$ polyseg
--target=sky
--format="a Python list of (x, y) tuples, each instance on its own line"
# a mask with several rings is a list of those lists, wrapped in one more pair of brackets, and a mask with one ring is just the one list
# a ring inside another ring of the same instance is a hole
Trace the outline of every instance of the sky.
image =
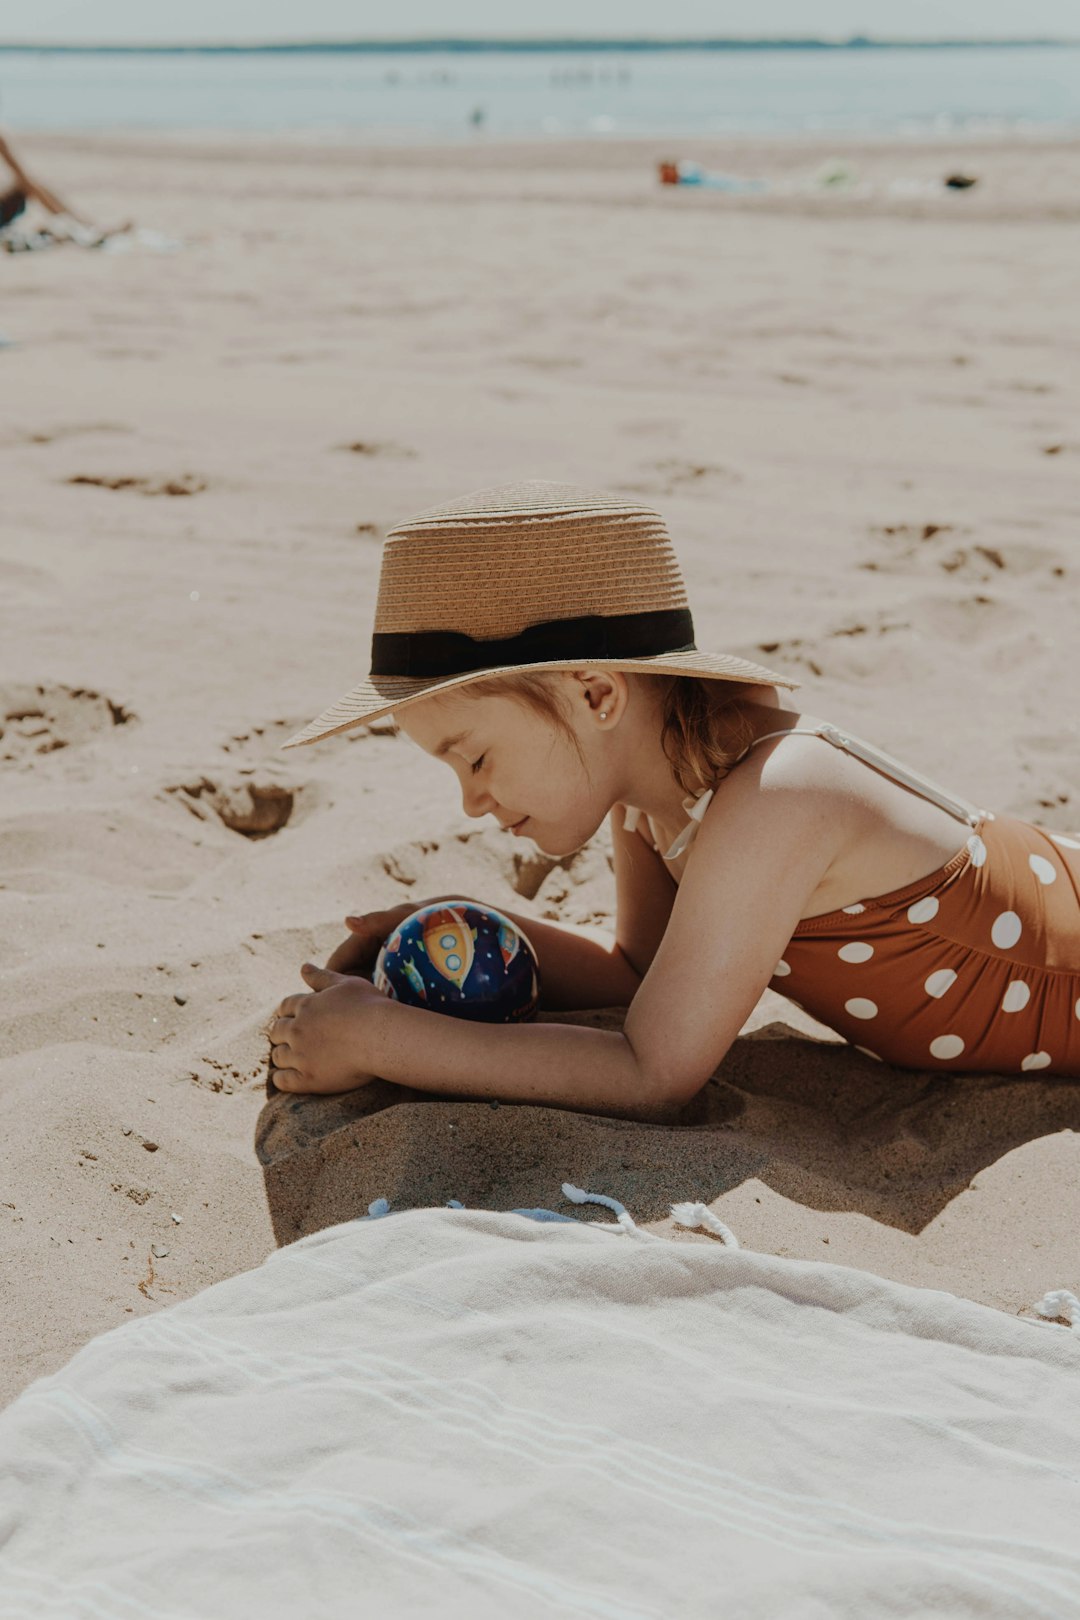
[(1054, 36), (1080, 38), (1080, 0), (752, 0), (592, 0), (388, 0), (196, 0), (7, 0), (0, 0), (0, 42), (84, 43), (233, 41), (469, 35), (620, 35), (845, 36), (856, 34), (901, 38)]

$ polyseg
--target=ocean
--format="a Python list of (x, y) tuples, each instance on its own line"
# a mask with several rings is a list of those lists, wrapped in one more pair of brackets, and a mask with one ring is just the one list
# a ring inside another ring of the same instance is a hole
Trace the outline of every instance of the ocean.
[(405, 142), (519, 138), (781, 134), (836, 131), (907, 136), (1080, 130), (1080, 45), (976, 47), (698, 49), (490, 50), (365, 51), (345, 48), (92, 52), (0, 49), (0, 120), (8, 129), (306, 131), (310, 137)]

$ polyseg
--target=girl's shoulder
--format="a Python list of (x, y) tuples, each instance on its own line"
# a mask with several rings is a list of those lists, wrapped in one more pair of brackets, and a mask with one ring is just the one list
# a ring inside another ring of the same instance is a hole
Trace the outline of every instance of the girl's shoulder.
[(790, 788), (845, 793), (858, 778), (851, 773), (851, 757), (829, 743), (828, 734), (839, 735), (837, 728), (824, 717), (804, 711), (788, 700), (765, 712), (755, 703), (751, 737), (717, 787), (717, 794), (738, 784), (739, 790), (745, 792), (764, 787), (774, 791)]

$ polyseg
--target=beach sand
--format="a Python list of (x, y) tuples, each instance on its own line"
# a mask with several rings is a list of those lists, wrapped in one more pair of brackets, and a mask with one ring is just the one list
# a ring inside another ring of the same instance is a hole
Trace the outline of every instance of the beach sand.
[[(1080, 656), (1077, 651), (1080, 376), (1074, 318), (1080, 146), (1034, 141), (1008, 146), (625, 143), (382, 151), (250, 138), (39, 136), (18, 144), (45, 180), (102, 221), (130, 218), (184, 242), (177, 253), (61, 250), (0, 260), (0, 557), (0, 1058), (3, 1398), (61, 1364), (90, 1336), (258, 1263), (278, 1243), (364, 1212), (370, 1200), (565, 1208), (563, 1180), (622, 1198), (638, 1219), (670, 1233), (669, 1202), (704, 1198), (751, 1249), (848, 1264), (1024, 1313), (1050, 1287), (1080, 1288), (1080, 1084), (1031, 1076), (945, 1079), (872, 1064), (772, 992), (683, 1122), (661, 1128), (549, 1110), (431, 1100), (384, 1085), (342, 1100), (267, 1099), (263, 1024), (307, 957), (324, 958), (343, 935), (344, 913), (456, 888), (534, 914), (604, 922), (613, 903), (603, 842), (568, 863), (528, 860), (499, 830), (464, 819), (452, 776), (393, 734), (364, 731), (285, 755), (278, 744), (365, 672), (381, 536), (396, 519), (483, 485), (544, 476), (645, 498), (666, 514), (690, 584), (700, 644), (756, 657), (803, 680), (802, 701), (981, 803), (1070, 833), (1080, 826)], [(667, 154), (774, 180), (772, 193), (740, 198), (659, 188), (653, 165)], [(853, 195), (800, 186), (833, 154), (860, 171)], [(981, 179), (962, 195), (933, 185), (957, 167)]]

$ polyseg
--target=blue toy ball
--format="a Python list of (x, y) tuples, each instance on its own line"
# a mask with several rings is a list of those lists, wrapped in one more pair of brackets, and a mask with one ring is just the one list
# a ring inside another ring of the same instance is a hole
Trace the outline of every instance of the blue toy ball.
[(395, 1000), (457, 1017), (486, 1022), (518, 1022), (534, 1018), (540, 994), (539, 963), (531, 944), (509, 919), (494, 909), (482, 908), (462, 899), (422, 907), (407, 918), (382, 945), (373, 971), (374, 986)]

